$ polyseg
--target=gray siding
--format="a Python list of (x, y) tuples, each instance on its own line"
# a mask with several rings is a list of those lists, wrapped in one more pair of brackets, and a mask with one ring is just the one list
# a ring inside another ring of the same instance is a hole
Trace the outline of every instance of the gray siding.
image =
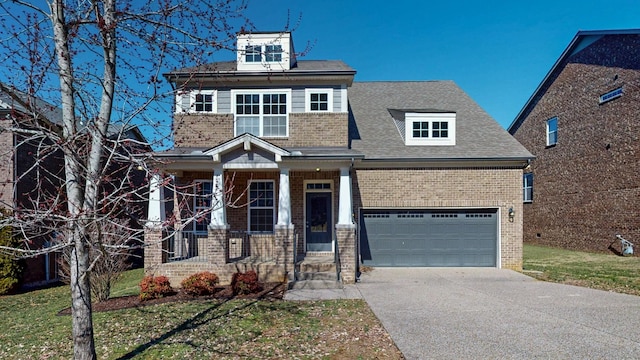
[(231, 94), (230, 90), (226, 89), (227, 90), (220, 90), (217, 92), (218, 108), (217, 112), (220, 113), (231, 113)]
[(292, 113), (301, 113), (305, 112), (305, 88), (293, 88), (292, 91)]
[[(292, 113), (304, 113), (305, 111), (306, 100), (305, 95), (305, 87), (292, 87), (291, 105)], [(233, 113), (233, 109), (231, 109), (231, 105), (232, 101), (231, 96), (231, 90), (227, 88), (228, 89), (219, 89), (217, 92), (217, 113), (226, 114)], [(341, 86), (333, 86), (333, 112), (340, 112), (343, 99), (342, 98)], [(187, 110), (189, 106), (189, 96), (185, 95), (183, 99), (184, 106)], [(309, 87), (312, 88), (328, 88), (325, 86), (321, 86), (319, 87)], [(284, 87), (284, 89), (289, 89), (289, 87)]]

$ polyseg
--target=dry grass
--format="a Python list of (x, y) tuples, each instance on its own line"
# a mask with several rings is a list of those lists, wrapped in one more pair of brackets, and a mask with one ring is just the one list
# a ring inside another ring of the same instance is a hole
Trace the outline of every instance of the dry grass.
[(581, 286), (635, 295), (640, 295), (640, 259), (636, 257), (624, 257), (611, 254), (588, 253), (534, 245), (524, 244), (524, 272), (528, 275), (544, 280)]

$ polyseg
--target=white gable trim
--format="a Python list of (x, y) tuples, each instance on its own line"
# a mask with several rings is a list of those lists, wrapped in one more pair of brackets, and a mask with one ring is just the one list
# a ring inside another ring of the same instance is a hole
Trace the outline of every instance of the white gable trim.
[(204, 154), (212, 156), (214, 162), (221, 162), (221, 155), (222, 155), (235, 149), (241, 147), (246, 151), (251, 151), (254, 146), (262, 149), (274, 154), (276, 162), (282, 162), (282, 156), (290, 156), (291, 152), (274, 145), (251, 134), (246, 133), (229, 141), (204, 152)]

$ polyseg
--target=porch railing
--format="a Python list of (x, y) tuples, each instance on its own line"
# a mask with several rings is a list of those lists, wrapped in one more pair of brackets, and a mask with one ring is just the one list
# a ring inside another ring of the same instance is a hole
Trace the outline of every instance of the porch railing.
[(183, 260), (196, 261), (207, 261), (206, 256), (205, 247), (208, 235), (191, 231), (177, 231), (179, 232), (168, 233), (165, 237), (165, 242), (163, 248), (166, 255), (166, 262), (185, 261)]
[[(274, 234), (252, 234), (245, 231), (230, 231), (228, 235), (227, 244), (227, 258), (230, 262), (243, 261), (256, 261), (265, 262), (274, 260), (276, 257), (276, 251)], [(209, 241), (207, 233), (197, 233), (192, 231), (170, 232), (164, 232), (163, 253), (163, 262), (190, 261), (207, 261), (206, 250), (207, 242)]]

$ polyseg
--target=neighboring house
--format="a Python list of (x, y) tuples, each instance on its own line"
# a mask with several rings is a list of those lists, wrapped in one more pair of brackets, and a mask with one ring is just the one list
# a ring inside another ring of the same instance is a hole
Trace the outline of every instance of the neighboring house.
[[(15, 214), (22, 211), (36, 208), (45, 209), (50, 206), (52, 197), (61, 196), (60, 189), (64, 184), (64, 160), (60, 150), (53, 150), (52, 141), (36, 129), (43, 127), (51, 129), (55, 132), (60, 129), (62, 116), (59, 108), (40, 99), (0, 83), (0, 207), (8, 210)], [(129, 205), (122, 203), (122, 213), (124, 217), (134, 219), (131, 226), (141, 228), (136, 222), (147, 212), (147, 206), (144, 174), (141, 170), (136, 173), (127, 171), (131, 164), (121, 160), (117, 160), (104, 172), (113, 179), (126, 179), (128, 185), (119, 184), (118, 189), (110, 189), (108, 183), (104, 185), (103, 192), (125, 191), (127, 185), (140, 190), (131, 193)], [(59, 268), (60, 254), (56, 252), (30, 257), (25, 260), (25, 270), (21, 278), (23, 286), (38, 286), (60, 280)], [(140, 144), (146, 144), (146, 139), (136, 126), (125, 127), (114, 125), (110, 127), (108, 136), (112, 139), (127, 139), (134, 140), (123, 145), (118, 149), (122, 154), (134, 152), (148, 152), (151, 148)], [(40, 227), (25, 230), (27, 249), (38, 250), (50, 246), (59, 234), (53, 226), (47, 229)], [(11, 128), (23, 131), (10, 131)], [(133, 262), (141, 262), (133, 258)]]
[[(157, 172), (153, 175), (146, 235), (145, 269), (148, 274), (168, 275), (174, 283), (194, 272), (208, 270), (216, 273), (227, 283), (234, 272), (255, 269), (263, 280), (292, 280), (314, 278), (309, 272), (336, 271), (333, 276), (346, 283), (356, 281), (359, 266), (483, 266), (522, 269), (522, 225), (521, 176), (532, 155), (451, 81), (353, 83), (355, 71), (341, 61), (297, 61), (290, 32), (239, 34), (237, 60), (172, 71), (164, 76), (177, 87), (174, 120), (174, 149), (156, 155)], [(180, 190), (163, 195), (164, 184), (172, 183)]]
[(620, 250), (620, 242), (615, 238), (618, 234), (633, 242), (640, 243), (640, 182), (637, 177), (640, 164), (640, 30), (580, 31), (558, 59), (508, 129), (536, 158), (524, 175), (524, 241), (572, 249), (599, 251)]

